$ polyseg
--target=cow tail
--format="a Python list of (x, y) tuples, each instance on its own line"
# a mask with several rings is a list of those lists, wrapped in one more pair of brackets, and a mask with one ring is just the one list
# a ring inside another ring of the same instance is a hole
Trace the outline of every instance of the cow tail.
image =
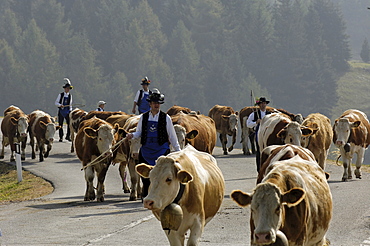
[(340, 164), (338, 164), (339, 158), (342, 156), (340, 155), (339, 155), (336, 161), (336, 165), (340, 166)]

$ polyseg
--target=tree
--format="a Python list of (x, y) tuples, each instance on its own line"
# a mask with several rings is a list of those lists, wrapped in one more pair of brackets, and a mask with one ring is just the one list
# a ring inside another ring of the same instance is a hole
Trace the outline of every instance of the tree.
[(365, 38), (364, 42), (363, 42), (360, 54), (360, 56), (363, 61), (363, 62), (368, 63), (370, 60), (370, 49), (369, 44), (367, 38)]

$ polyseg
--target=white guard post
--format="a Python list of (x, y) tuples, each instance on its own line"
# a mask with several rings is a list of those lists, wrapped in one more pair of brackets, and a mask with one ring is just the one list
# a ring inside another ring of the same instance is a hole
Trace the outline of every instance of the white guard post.
[(22, 180), (22, 164), (21, 160), (20, 145), (19, 143), (15, 143), (15, 147), (16, 151), (15, 149), (16, 162), (17, 174), (18, 182), (21, 182)]

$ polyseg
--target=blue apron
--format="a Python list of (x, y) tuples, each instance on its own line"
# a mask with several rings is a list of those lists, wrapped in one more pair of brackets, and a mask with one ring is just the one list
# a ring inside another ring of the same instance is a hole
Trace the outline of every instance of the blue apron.
[(158, 122), (152, 121), (148, 121), (147, 128), (147, 138), (146, 142), (141, 148), (141, 152), (142, 156), (148, 163), (150, 165), (154, 166), (156, 161), (159, 156), (164, 155), (169, 148), (169, 143), (167, 142), (160, 146), (158, 143)]
[[(59, 111), (64, 118), (66, 118), (70, 112), (70, 106), (67, 107), (61, 108), (60, 107)], [(64, 97), (63, 100), (62, 106), (63, 105), (68, 105), (68, 97)]]
[(139, 113), (144, 113), (150, 110), (150, 106), (148, 101), (146, 99), (148, 98), (149, 94), (143, 93), (143, 95), (140, 101), (140, 103), (138, 107)]

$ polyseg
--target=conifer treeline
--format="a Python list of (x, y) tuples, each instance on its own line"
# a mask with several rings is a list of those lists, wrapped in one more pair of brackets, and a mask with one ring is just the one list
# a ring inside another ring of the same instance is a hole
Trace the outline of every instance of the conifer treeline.
[(134, 95), (140, 87), (141, 78), (147, 76), (152, 80), (151, 88), (159, 88), (166, 98), (164, 108), (177, 104), (206, 113), (215, 104), (231, 106), (236, 110), (252, 104), (249, 91), (253, 90), (254, 96), (268, 96), (274, 106), (305, 115), (314, 111), (330, 116), (330, 110), (336, 101), (336, 75), (346, 71), (350, 54), (344, 22), (337, 6), (328, 0), (278, 0), (274, 1), (262, 0), (81, 0), (1, 0), (0, 5), (0, 72), (3, 88), (0, 92), (1, 108), (5, 108), (11, 104), (19, 106), (27, 113), (35, 109), (42, 109), (54, 115), (56, 111), (54, 101), (58, 93), (62, 91), (63, 78), (68, 77), (72, 81), (74, 102), (86, 104), (85, 110), (93, 110), (100, 99), (107, 102), (107, 110), (121, 110), (127, 112), (131, 110)]

